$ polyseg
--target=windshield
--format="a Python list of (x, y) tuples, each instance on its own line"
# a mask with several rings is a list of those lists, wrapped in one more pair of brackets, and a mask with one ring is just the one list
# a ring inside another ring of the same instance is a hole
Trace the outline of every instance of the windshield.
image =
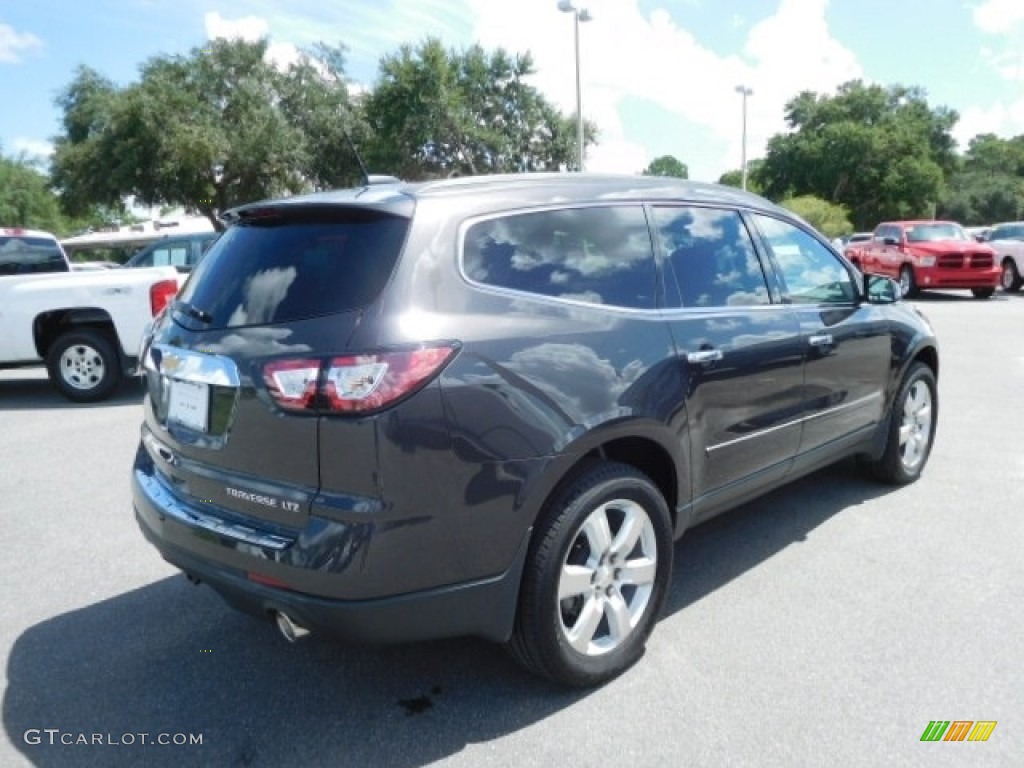
[(47, 272), (61, 272), (70, 270), (58, 242), (54, 239), (42, 237), (0, 235), (0, 275), (25, 274)]
[(906, 227), (907, 242), (923, 242), (952, 240), (953, 241), (967, 241), (971, 240), (959, 225), (951, 222), (939, 222), (935, 223), (919, 224)]

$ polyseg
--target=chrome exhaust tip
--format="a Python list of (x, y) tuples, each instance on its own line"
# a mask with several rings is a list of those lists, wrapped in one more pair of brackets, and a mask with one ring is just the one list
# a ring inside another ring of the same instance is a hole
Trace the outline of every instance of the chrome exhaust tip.
[(280, 632), (289, 643), (293, 643), (301, 639), (310, 634), (310, 630), (296, 623), (293, 619), (283, 612), (276, 612), (275, 617), (277, 626)]

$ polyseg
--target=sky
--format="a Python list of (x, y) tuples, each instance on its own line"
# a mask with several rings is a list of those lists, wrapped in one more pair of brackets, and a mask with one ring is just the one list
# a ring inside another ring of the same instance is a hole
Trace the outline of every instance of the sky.
[[(1008, 138), (1024, 133), (1024, 0), (572, 0), (593, 18), (578, 27), (582, 113), (599, 127), (598, 145), (588, 149), (586, 170), (637, 173), (656, 157), (670, 154), (688, 165), (690, 177), (711, 182), (742, 164), (743, 100), (737, 85), (753, 90), (746, 103), (748, 160), (762, 156), (768, 138), (785, 130), (784, 105), (802, 90), (831, 95), (840, 83), (856, 79), (885, 86), (897, 84), (924, 88), (930, 107), (950, 107), (961, 116), (954, 133), (963, 150), (979, 132)], [(346, 46), (346, 72), (356, 88), (373, 88), (381, 58), (431, 35), (457, 50), (479, 42), (485, 49), (532, 53), (536, 70), (531, 82), (566, 115), (576, 112), (574, 14), (559, 12), (557, 0), (145, 0), (0, 0), (0, 152), (46, 159), (60, 130), (60, 113), (54, 99), (85, 64), (122, 86), (137, 82), (140, 65), (157, 55), (186, 54), (214, 37), (270, 38), (274, 60), (286, 62), (317, 41)]]

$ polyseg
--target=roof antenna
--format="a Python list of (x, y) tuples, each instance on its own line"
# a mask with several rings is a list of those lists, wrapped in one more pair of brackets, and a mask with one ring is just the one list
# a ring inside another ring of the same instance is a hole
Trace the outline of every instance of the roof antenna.
[(345, 138), (359, 166), (362, 176), (364, 188), (377, 184), (384, 184), (399, 183), (401, 179), (388, 175), (370, 175), (347, 129), (343, 129)]
[(363, 180), (363, 186), (370, 186), (370, 177), (367, 169), (355, 145), (350, 136), (348, 130), (343, 128), (344, 135), (351, 150), (361, 171)]

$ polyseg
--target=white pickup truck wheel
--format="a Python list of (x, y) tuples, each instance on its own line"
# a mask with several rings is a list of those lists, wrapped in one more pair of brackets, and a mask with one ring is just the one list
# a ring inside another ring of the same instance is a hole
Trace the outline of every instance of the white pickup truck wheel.
[(121, 380), (120, 361), (113, 345), (105, 335), (92, 329), (80, 329), (66, 332), (53, 343), (47, 355), (47, 366), (51, 382), (62, 395), (75, 402), (92, 402), (102, 400), (110, 396)]
[(1005, 292), (1016, 292), (1020, 290), (1022, 283), (1022, 277), (1019, 273), (1014, 262), (1011, 258), (1007, 257), (1002, 263), (1001, 286)]

